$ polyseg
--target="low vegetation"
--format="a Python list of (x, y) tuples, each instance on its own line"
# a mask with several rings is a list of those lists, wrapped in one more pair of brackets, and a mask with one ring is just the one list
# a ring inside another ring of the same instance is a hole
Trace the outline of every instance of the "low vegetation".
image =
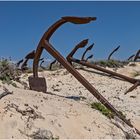
[(114, 114), (108, 109), (103, 105), (102, 104), (98, 102), (95, 102), (91, 104), (91, 108), (95, 109), (99, 111), (104, 115), (108, 117), (109, 119), (114, 118)]
[(0, 79), (3, 83), (12, 84), (13, 86), (17, 86), (16, 85), (13, 81), (18, 81), (19, 79), (20, 74), (21, 76), (21, 72), (16, 68), (15, 64), (10, 61), (7, 59), (4, 59), (0, 60)]
[(135, 77), (140, 76), (140, 71), (136, 71), (132, 73), (132, 76)]
[[(92, 106), (90, 107), (99, 111), (104, 115), (110, 119), (113, 119), (115, 115), (112, 111), (107, 108), (102, 104), (99, 102), (94, 102), (90, 104)], [(126, 117), (120, 110), (119, 112), (125, 119)]]
[(99, 61), (91, 62), (91, 63), (104, 67), (116, 68), (125, 67), (123, 66), (128, 65), (129, 62), (125, 61), (115, 60), (101, 60)]

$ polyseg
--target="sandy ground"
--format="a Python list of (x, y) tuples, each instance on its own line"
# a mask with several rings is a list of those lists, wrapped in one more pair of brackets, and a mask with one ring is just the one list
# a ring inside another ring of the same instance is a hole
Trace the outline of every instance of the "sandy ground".
[[(33, 133), (40, 129), (46, 130), (52, 134), (54, 138), (67, 139), (83, 139), (100, 138), (119, 139), (126, 138), (122, 130), (112, 123), (112, 121), (102, 114), (97, 110), (91, 108), (90, 104), (97, 101), (94, 96), (87, 91), (71, 74), (64, 69), (53, 71), (45, 71), (40, 73), (40, 75), (46, 78), (48, 90), (47, 94), (45, 93), (33, 91), (24, 88), (22, 84), (18, 84), (18, 89), (12, 86), (0, 84), (0, 93), (2, 93), (2, 87), (4, 86), (10, 90), (8, 91), (13, 91), (13, 95), (8, 95), (0, 99), (0, 139), (8, 139), (12, 138), (16, 139), (21, 138), (31, 138)], [(80, 69), (78, 70), (99, 92), (118, 110), (122, 111), (135, 127), (140, 130), (140, 87), (129, 93), (124, 95), (125, 91), (133, 85), (127, 82), (110, 77), (107, 76), (101, 72), (89, 68), (85, 68), (85, 70)], [(140, 63), (137, 63), (136, 66), (127, 66), (123, 68), (118, 69), (117, 72), (123, 74), (136, 78), (140, 78), (137, 74), (137, 77), (134, 73), (140, 71)], [(29, 82), (27, 80), (28, 74), (24, 74), (21, 79), (22, 81)]]

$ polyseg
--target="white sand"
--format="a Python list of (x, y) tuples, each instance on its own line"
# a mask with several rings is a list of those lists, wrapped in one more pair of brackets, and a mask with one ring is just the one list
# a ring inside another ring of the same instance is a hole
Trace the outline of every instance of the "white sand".
[[(17, 85), (21, 88), (16, 88), (12, 86), (5, 85), (10, 91), (14, 91), (12, 95), (8, 95), (0, 99), (0, 139), (19, 138), (26, 138), (35, 131), (39, 128), (49, 130), (52, 132), (53, 136), (65, 139), (74, 139), (109, 138), (118, 138), (125, 138), (124, 134), (121, 129), (117, 128), (107, 117), (103, 115), (98, 111), (90, 107), (90, 103), (97, 101), (94, 96), (87, 91), (73, 76), (64, 69), (54, 71), (46, 71), (39, 74), (46, 78), (48, 90), (48, 94), (43, 93), (29, 90), (25, 90), (21, 84)], [(95, 73), (96, 71), (92, 69), (86, 68), (87, 71), (82, 70), (78, 70), (104, 97), (110, 101), (115, 108), (123, 112), (131, 121), (135, 127), (140, 130), (140, 87), (131, 92), (126, 95), (124, 93), (132, 84), (127, 82), (116, 79)], [(32, 118), (33, 116), (29, 119), (29, 114), (24, 116), (15, 109), (11, 107), (7, 108), (8, 104), (10, 107), (12, 104), (17, 105), (19, 110), (25, 110), (30, 107), (40, 116), (43, 118)], [(138, 62), (136, 67), (129, 66), (116, 70), (120, 73), (127, 75), (132, 76), (134, 71), (140, 71), (140, 65)], [(27, 76), (22, 78), (23, 81), (27, 81)], [(0, 89), (2, 90), (2, 86)]]

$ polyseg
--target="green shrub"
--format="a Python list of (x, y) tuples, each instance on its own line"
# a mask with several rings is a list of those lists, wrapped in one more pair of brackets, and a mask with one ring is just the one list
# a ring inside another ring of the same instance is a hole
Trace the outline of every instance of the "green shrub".
[(12, 80), (18, 81), (20, 74), (21, 74), (19, 70), (18, 72), (18, 70), (15, 65), (16, 64), (14, 64), (7, 59), (4, 59), (0, 60), (0, 81), (1, 79), (3, 83), (12, 84), (13, 83)]
[(103, 105), (102, 104), (98, 102), (95, 102), (91, 104), (91, 108), (93, 108), (99, 111), (104, 115), (111, 119), (112, 118), (114, 118), (114, 114), (108, 109)]
[[(99, 111), (104, 115), (108, 117), (109, 119), (113, 119), (115, 115), (112, 111), (107, 108), (102, 104), (99, 102), (93, 102), (95, 103), (91, 103), (91, 108), (95, 109)], [(120, 115), (124, 118), (126, 118), (126, 116), (120, 111), (119, 110)]]
[(132, 73), (133, 77), (140, 76), (140, 71), (134, 71), (136, 72)]
[(98, 61), (92, 62), (91, 63), (104, 67), (117, 68), (123, 67), (129, 63), (130, 62), (125, 61), (113, 60), (102, 60)]

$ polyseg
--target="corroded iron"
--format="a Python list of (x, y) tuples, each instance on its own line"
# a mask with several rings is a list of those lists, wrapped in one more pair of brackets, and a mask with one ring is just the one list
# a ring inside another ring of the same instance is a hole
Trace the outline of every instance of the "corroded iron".
[(55, 64), (59, 65), (59, 68), (61, 68), (61, 63), (60, 63), (56, 60), (55, 60), (51, 62), (49, 66), (49, 70), (52, 70), (52, 66)]
[(63, 17), (59, 20), (48, 29), (44, 34), (39, 43), (37, 47), (35, 56), (33, 64), (33, 73), (34, 77), (38, 77), (38, 73), (37, 70), (38, 72), (38, 67), (39, 59), (42, 53), (44, 46), (42, 45), (44, 45), (43, 41), (46, 40), (49, 42), (49, 40), (52, 35), (59, 27), (65, 23), (69, 22), (75, 24), (83, 24), (88, 23), (93, 20), (97, 20), (96, 19), (95, 17), (83, 17), (85, 18), (81, 17), (80, 18), (78, 17), (79, 18), (75, 17)]
[(35, 50), (31, 51), (33, 52), (28, 53), (25, 57), (25, 59), (34, 59), (35, 55)]
[[(25, 58), (17, 62), (16, 66), (19, 67), (21, 63), (21, 68), (19, 68), (23, 71), (27, 69), (28, 69), (27, 64), (30, 59), (34, 59), (35, 55), (35, 50), (32, 51), (25, 56)], [(41, 61), (45, 58), (42, 58), (38, 61)]]
[(44, 58), (43, 58), (39, 60), (42, 62), (40, 62), (40, 66), (42, 69), (46, 69), (45, 68), (43, 65), (44, 61), (45, 63)]
[(87, 57), (85, 61), (87, 62), (89, 59), (93, 58), (93, 55), (91, 55)]
[[(83, 40), (75, 46), (75, 47), (67, 57), (68, 60), (69, 58), (69, 57), (74, 55), (76, 51), (80, 48), (82, 48), (87, 45), (88, 41), (88, 39), (84, 39), (86, 40)], [(70, 61), (69, 62), (72, 64)]]
[[(25, 56), (25, 58), (18, 62), (18, 67), (20, 64), (21, 63), (22, 63), (21, 68), (22, 71), (27, 69), (27, 63), (29, 60), (30, 59), (34, 59), (35, 54), (35, 50), (32, 51)], [(23, 61), (22, 62), (22, 60), (23, 60)]]
[[(67, 58), (68, 62), (71, 64), (73, 62), (86, 66), (100, 71), (104, 72), (113, 76), (118, 77), (135, 85), (133, 86), (127, 91), (126, 92), (125, 94), (133, 90), (138, 86), (140, 85), (140, 80), (138, 79), (131, 78), (127, 76), (114, 72), (110, 70), (108, 70), (102, 67), (98, 66), (97, 65), (88, 63), (82, 60), (80, 60), (73, 58), (73, 56), (76, 52), (78, 49), (77, 45), (75, 48), (74, 46), (74, 49), (70, 52), (73, 52), (69, 54)], [(81, 48), (80, 46), (79, 48)]]
[[(31, 86), (33, 90), (35, 84), (33, 84), (37, 82), (38, 74), (38, 69), (39, 59), (41, 55), (44, 48), (44, 41), (46, 41), (47, 39), (48, 43), (50, 38), (56, 30), (62, 25), (65, 23), (69, 22), (75, 24), (83, 24), (88, 23), (93, 20), (97, 20), (96, 19), (95, 17), (83, 17), (85, 18), (81, 17), (80, 18), (78, 17), (63, 17), (55, 23), (45, 32), (38, 45), (36, 50), (35, 57), (33, 63), (33, 77), (37, 78), (34, 81), (32, 81), (29, 79), (30, 88)], [(43, 82), (42, 85), (44, 84)]]
[[(66, 60), (49, 42), (49, 40), (52, 35), (56, 30), (59, 27), (63, 24), (67, 22), (70, 22), (76, 24), (83, 24), (88, 23), (93, 20), (97, 20), (96, 19), (95, 17), (88, 17), (83, 18), (75, 17), (62, 17), (62, 18), (49, 28), (47, 32), (45, 33), (41, 39), (37, 48), (34, 60), (33, 67), (33, 76), (31, 79), (29, 76), (29, 83), (31, 87), (31, 89), (35, 89), (31, 86), (38, 86), (34, 83), (37, 83), (38, 77), (38, 65), (39, 59), (42, 53), (43, 49), (44, 49), (47, 51), (59, 62), (77, 79), (87, 90), (103, 104), (115, 114), (121, 119), (128, 125), (136, 130), (136, 132), (140, 134), (140, 132), (131, 124), (129, 120), (125, 119), (122, 114), (118, 111), (102, 96), (87, 80), (77, 71), (73, 68), (71, 64), (67, 61)], [(33, 81), (30, 80), (32, 79)], [(37, 79), (35, 79), (36, 77)], [(41, 89), (40, 90), (41, 92)], [(46, 89), (45, 90), (46, 92)]]
[[(29, 85), (31, 90), (40, 91), (45, 93), (47, 88), (47, 86), (45, 78), (41, 77), (34, 77), (30, 76), (29, 79)], [(35, 81), (35, 82), (34, 83), (34, 81)], [(31, 83), (33, 84), (30, 84)]]
[(133, 86), (128, 89), (125, 93), (126, 94), (129, 92), (133, 91), (133, 90), (139, 86), (140, 86), (140, 80), (136, 82), (135, 82)]
[[(88, 47), (84, 52), (82, 56), (81, 60), (85, 60), (85, 56), (87, 52), (91, 50), (93, 47), (94, 43)], [(89, 57), (88, 58), (86, 61), (91, 57), (91, 56)], [(93, 57), (94, 56), (92, 56), (92, 57)]]
[(49, 68), (49, 70), (52, 70), (52, 65), (56, 63), (58, 61), (56, 60), (55, 60), (51, 62)]
[(109, 60), (110, 60), (112, 55), (121, 47), (119, 46), (116, 48), (109, 54), (108, 59)]

